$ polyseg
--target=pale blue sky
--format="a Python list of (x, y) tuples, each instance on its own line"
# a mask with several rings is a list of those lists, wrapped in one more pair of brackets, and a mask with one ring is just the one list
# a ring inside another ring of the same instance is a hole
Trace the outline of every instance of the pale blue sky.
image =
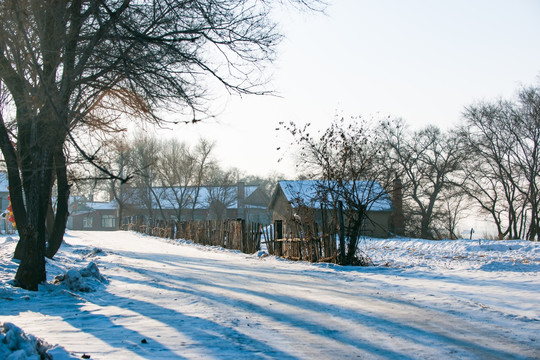
[(200, 135), (217, 141), (217, 156), (224, 166), (237, 167), (251, 174), (265, 175), (272, 171), (281, 172), (291, 179), (294, 175), (293, 161), (277, 162), (282, 153), (275, 150), (278, 146), (285, 147), (289, 140), (283, 132), (281, 136), (274, 130), (280, 121), (310, 122), (323, 129), (338, 112), (348, 115), (389, 115), (406, 119), (411, 125), (419, 127), (431, 123), (446, 127), (458, 122), (465, 106), (477, 101), (512, 96), (518, 87), (539, 82), (540, 68), (540, 0), (467, 0), (440, 1), (434, 0), (331, 0), (325, 15), (301, 13), (290, 11), (279, 14), (281, 28), (287, 39), (279, 47), (278, 60), (267, 70), (273, 73), (273, 79), (269, 87), (281, 97), (230, 97), (223, 100), (226, 104), (215, 122), (180, 128), (173, 133), (181, 139), (190, 141)]

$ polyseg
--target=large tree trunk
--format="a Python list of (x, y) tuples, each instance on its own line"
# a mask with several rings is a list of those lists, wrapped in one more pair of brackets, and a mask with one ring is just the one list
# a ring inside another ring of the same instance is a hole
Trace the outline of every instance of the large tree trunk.
[[(56, 112), (53, 106), (45, 105), (37, 115), (30, 111), (17, 110), (17, 121), (19, 129), (17, 140), (17, 166), (20, 171), (24, 193), (23, 211), (19, 208), (13, 208), (20, 238), (15, 256), (21, 260), (15, 278), (16, 285), (29, 290), (38, 290), (38, 285), (46, 279), (45, 257), (47, 240), (48, 236), (46, 223), (48, 210), (54, 178), (55, 160), (55, 150), (62, 147), (63, 141), (63, 132)], [(18, 201), (23, 200), (21, 195)]]
[(26, 289), (36, 291), (40, 283), (46, 280), (45, 257), (46, 231), (46, 220), (52, 185), (52, 174), (51, 170), (53, 162), (51, 152), (46, 148), (39, 149), (33, 148), (30, 155), (32, 159), (31, 162), (33, 166), (29, 169), (23, 171), (23, 183), (25, 192), (27, 223), (25, 226), (19, 226), (20, 241), (22, 241), (22, 258), (15, 277), (17, 285)]
[(430, 218), (426, 215), (424, 215), (421, 220), (421, 233), (420, 235), (422, 239), (432, 239), (433, 237), (433, 235), (430, 229)]
[(57, 253), (62, 243), (66, 227), (68, 215), (69, 215), (69, 193), (70, 187), (67, 178), (67, 172), (65, 158), (61, 148), (56, 150), (54, 160), (56, 175), (58, 194), (57, 207), (53, 226), (48, 239), (45, 257), (52, 258)]

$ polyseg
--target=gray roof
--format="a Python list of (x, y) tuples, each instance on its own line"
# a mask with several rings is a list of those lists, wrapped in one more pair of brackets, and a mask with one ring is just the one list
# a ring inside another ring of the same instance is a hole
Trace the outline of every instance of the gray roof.
[[(232, 209), (238, 208), (238, 186), (225, 186), (219, 187), (205, 186), (201, 186), (197, 195), (197, 201), (195, 209), (208, 209), (209, 205), (214, 199), (224, 202), (227, 208)], [(179, 195), (184, 191), (184, 198), (187, 204), (185, 206), (190, 209), (196, 194), (197, 187), (190, 187), (183, 188), (179, 187), (174, 188), (164, 187), (155, 187), (152, 189), (156, 194), (163, 209), (178, 209), (178, 202), (175, 193)], [(244, 188), (244, 199), (246, 199), (256, 191), (259, 186), (254, 186), (246, 185)], [(152, 204), (153, 208), (158, 208), (157, 200), (152, 195)], [(134, 196), (133, 199), (140, 199), (141, 197)], [(146, 190), (134, 189), (134, 191), (144, 191)], [(130, 203), (137, 205), (133, 202)]]
[(118, 207), (117, 201), (113, 200), (109, 202), (86, 202), (85, 205), (93, 210), (116, 210)]
[[(332, 199), (332, 195), (339, 196), (339, 189), (334, 195), (329, 189), (337, 187), (337, 183), (333, 181), (311, 180), (300, 180), (296, 181), (279, 181), (278, 185), (282, 190), (288, 201), (294, 204), (301, 204), (315, 208), (319, 208), (322, 202), (327, 205), (333, 203)], [(357, 199), (368, 206), (367, 211), (392, 211), (393, 208), (391, 198), (377, 181), (357, 181), (345, 183), (344, 186), (355, 190)]]
[(118, 207), (116, 200), (114, 200), (107, 202), (99, 202), (87, 201), (82, 197), (70, 197), (70, 203), (76, 202), (80, 203), (79, 204), (78, 208), (70, 213), (70, 215), (78, 215), (87, 214), (96, 211), (116, 210)]

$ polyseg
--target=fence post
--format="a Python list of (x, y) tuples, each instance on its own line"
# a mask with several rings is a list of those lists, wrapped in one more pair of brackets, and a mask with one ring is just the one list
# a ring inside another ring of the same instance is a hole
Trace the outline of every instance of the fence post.
[(282, 255), (282, 241), (277, 241), (283, 239), (283, 224), (282, 220), (275, 220), (274, 223), (274, 231), (275, 237), (274, 247), (275, 255), (281, 257)]
[(255, 251), (259, 251), (261, 248), (261, 243), (262, 231), (263, 229), (262, 224), (258, 223), (257, 222), (256, 229), (256, 236)]
[(339, 230), (340, 250), (341, 264), (345, 264), (345, 232), (343, 214), (343, 202), (340, 200), (338, 200), (338, 212)]

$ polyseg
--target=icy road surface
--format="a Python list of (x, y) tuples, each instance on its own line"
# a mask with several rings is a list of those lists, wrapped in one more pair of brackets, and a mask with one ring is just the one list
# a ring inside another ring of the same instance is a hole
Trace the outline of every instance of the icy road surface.
[[(39, 292), (28, 292), (9, 285), (18, 265), (10, 260), (17, 239), (0, 237), (0, 322), (9, 322), (50, 344), (58, 344), (78, 358), (85, 354), (95, 359), (438, 359), (540, 359), (540, 305), (540, 248), (537, 243), (520, 242), (494, 242), (460, 241), (430, 242), (422, 240), (366, 240), (361, 246), (379, 266), (362, 268), (285, 261), (271, 256), (265, 257), (171, 241), (119, 231), (115, 232), (70, 232), (55, 260), (48, 263), (49, 284), (42, 286)], [(93, 261), (107, 281), (87, 278), (86, 291), (73, 290), (64, 285), (53, 285), (53, 278), (72, 269), (84, 268)]]

